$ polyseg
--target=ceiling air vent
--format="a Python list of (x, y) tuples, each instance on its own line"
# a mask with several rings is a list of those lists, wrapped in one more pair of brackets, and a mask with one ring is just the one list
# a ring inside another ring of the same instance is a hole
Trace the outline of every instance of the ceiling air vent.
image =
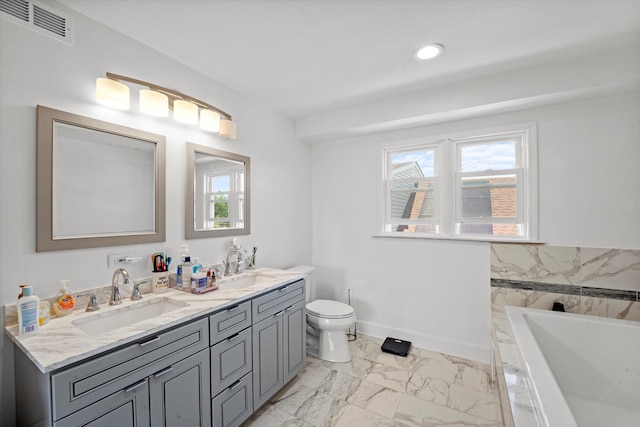
[(34, 25), (49, 31), (61, 37), (65, 37), (67, 29), (66, 24), (66, 18), (57, 15), (35, 4), (33, 9), (34, 15)]
[(23, 21), (28, 22), (29, 20), (29, 2), (24, 0), (0, 0), (0, 11), (1, 11)]
[(58, 11), (44, 4), (40, 1), (16, 0), (0, 0), (0, 11), (3, 12), (0, 16), (46, 35), (67, 43), (72, 45), (71, 30), (71, 20)]

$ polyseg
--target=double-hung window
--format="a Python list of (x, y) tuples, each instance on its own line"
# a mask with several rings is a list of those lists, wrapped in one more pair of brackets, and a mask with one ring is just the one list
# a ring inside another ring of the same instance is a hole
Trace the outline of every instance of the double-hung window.
[(238, 228), (243, 226), (244, 222), (244, 186), (243, 170), (239, 169), (228, 169), (230, 170), (213, 172), (205, 174), (205, 201), (206, 199), (205, 209), (206, 227), (211, 229), (226, 228)]
[(444, 139), (403, 141), (382, 145), (380, 151), (382, 162), (382, 235), (391, 236), (494, 240), (537, 240), (537, 187), (535, 126), (528, 126), (523, 129), (507, 130), (485, 134), (458, 136)]

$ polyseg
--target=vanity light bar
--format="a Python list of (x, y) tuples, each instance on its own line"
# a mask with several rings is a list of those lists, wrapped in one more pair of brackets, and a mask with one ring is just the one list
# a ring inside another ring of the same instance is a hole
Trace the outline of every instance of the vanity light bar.
[(231, 115), (216, 107), (205, 102), (176, 91), (143, 81), (125, 76), (106, 72), (106, 78), (97, 78), (96, 83), (96, 97), (98, 101), (113, 108), (124, 109), (129, 109), (130, 102), (129, 97), (129, 87), (121, 82), (127, 82), (149, 88), (140, 90), (140, 108), (142, 112), (157, 116), (168, 116), (168, 110), (172, 110), (177, 121), (189, 124), (200, 124), (200, 128), (213, 132), (218, 132), (220, 136), (229, 139), (236, 139), (236, 124), (232, 120)]

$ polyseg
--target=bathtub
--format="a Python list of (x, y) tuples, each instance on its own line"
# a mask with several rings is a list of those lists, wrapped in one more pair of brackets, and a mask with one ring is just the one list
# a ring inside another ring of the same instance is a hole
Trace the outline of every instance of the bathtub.
[(506, 311), (529, 387), (542, 424), (548, 427), (640, 427), (640, 322), (629, 321), (508, 306)]

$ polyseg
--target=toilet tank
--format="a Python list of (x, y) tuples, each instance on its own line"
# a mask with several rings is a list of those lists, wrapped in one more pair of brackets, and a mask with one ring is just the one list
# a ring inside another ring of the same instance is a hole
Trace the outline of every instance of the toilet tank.
[(297, 265), (287, 270), (305, 275), (306, 285), (306, 302), (310, 302), (315, 300), (315, 284), (313, 279), (313, 275), (314, 267), (310, 266), (302, 265)]

